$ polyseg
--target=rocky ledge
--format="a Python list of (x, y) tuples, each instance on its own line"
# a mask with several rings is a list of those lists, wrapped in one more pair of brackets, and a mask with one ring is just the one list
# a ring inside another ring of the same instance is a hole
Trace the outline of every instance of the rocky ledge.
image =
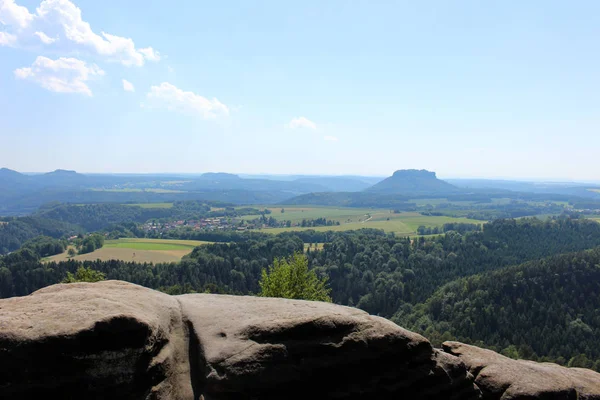
[(92, 284), (55, 285), (38, 291), (29, 296), (0, 300), (0, 399), (50, 398), (105, 399), (255, 399), (503, 399), (600, 399), (600, 374), (588, 370), (564, 368), (556, 365), (508, 359), (493, 352), (454, 342), (445, 343), (443, 350), (434, 349), (426, 339), (383, 319), (352, 308), (323, 303), (280, 299), (202, 294), (172, 296), (124, 282), (108, 281)]

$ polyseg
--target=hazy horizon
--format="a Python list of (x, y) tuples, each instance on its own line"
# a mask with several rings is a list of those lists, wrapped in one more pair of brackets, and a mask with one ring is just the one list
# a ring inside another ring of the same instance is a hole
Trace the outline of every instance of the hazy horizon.
[(393, 3), (305, 1), (298, 5), (273, 1), (209, 3), (187, 2), (177, 4), (80, 0), (0, 0), (0, 161), (16, 171), (51, 171), (59, 168), (90, 173), (196, 173), (200, 170), (250, 174), (264, 173), (388, 176), (395, 170), (415, 168), (436, 171), (441, 178), (500, 179), (548, 181), (600, 181), (598, 168), (600, 88), (600, 57), (594, 50), (600, 29), (596, 16), (600, 13), (600, 3), (589, 0), (573, 4), (538, 0), (524, 3), (481, 4), (474, 2)]
[[(218, 170), (212, 171), (184, 172), (179, 171), (167, 172), (153, 171), (155, 172), (129, 172), (125, 171), (117, 172), (94, 172), (71, 170), (63, 168), (59, 168), (47, 171), (19, 171), (11, 168), (0, 166), (0, 169), (5, 168), (19, 172), (23, 174), (30, 175), (44, 174), (58, 170), (73, 171), (81, 174), (96, 175), (145, 175), (190, 176), (199, 176), (206, 173), (223, 173), (237, 175), (243, 178), (278, 177), (284, 178), (287, 177), (354, 177), (377, 178), (384, 179), (392, 175), (396, 171), (392, 171), (388, 174), (384, 175), (348, 174), (323, 174), (292, 173), (284, 174), (264, 172), (254, 173), (250, 173), (231, 171), (222, 171)], [(441, 174), (437, 171), (431, 171), (436, 173), (437, 178), (444, 180), (493, 180), (523, 182), (556, 183), (588, 183), (599, 184), (600, 180), (562, 180), (559, 178), (541, 178), (531, 177), (473, 176), (448, 176)], [(406, 168), (409, 169), (422, 169), (420, 168)]]

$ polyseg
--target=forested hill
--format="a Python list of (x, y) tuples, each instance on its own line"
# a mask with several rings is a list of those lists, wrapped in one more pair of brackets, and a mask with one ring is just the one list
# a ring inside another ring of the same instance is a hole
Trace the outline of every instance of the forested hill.
[(435, 172), (431, 172), (426, 170), (398, 170), (390, 177), (382, 181), (367, 189), (367, 192), (385, 194), (397, 194), (413, 196), (428, 195), (437, 195), (457, 193), (462, 192), (460, 189), (444, 181), (437, 178)]
[(489, 347), (515, 358), (558, 361), (563, 364), (600, 370), (600, 248), (589, 251), (556, 256), (454, 281), (442, 287), (423, 305), (419, 305), (413, 310), (406, 304), (394, 318), (395, 322), (440, 341), (454, 338), (458, 340)]

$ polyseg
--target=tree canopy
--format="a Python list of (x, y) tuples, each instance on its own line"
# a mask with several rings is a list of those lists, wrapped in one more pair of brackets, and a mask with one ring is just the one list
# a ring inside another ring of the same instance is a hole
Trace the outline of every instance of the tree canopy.
[(276, 258), (272, 266), (267, 269), (262, 269), (261, 278), (259, 284), (261, 289), (260, 296), (267, 297), (274, 297), (331, 302), (332, 300), (329, 294), (330, 290), (327, 286), (327, 276), (319, 278), (314, 270), (310, 270), (308, 266), (308, 258), (303, 254), (297, 252), (287, 259), (283, 258)]
[(96, 282), (101, 281), (105, 279), (105, 274), (101, 272), (92, 269), (88, 267), (79, 266), (74, 274), (67, 272), (67, 277), (61, 282), (64, 283), (89, 282)]

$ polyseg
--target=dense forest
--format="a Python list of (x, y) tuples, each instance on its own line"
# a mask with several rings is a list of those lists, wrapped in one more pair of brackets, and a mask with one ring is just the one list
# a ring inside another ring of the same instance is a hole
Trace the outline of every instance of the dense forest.
[[(258, 294), (261, 271), (273, 263), (275, 258), (286, 257), (305, 249), (312, 270), (322, 277), (327, 276), (333, 302), (359, 307), (371, 313), (394, 319), (411, 328), (431, 335), (434, 340), (456, 338), (494, 347), (509, 354), (530, 358), (550, 359), (565, 363), (582, 354), (598, 358), (594, 351), (588, 351), (577, 345), (550, 348), (571, 329), (580, 329), (583, 336), (600, 328), (600, 319), (589, 310), (599, 309), (597, 279), (593, 268), (581, 268), (581, 274), (570, 277), (568, 271), (580, 265), (578, 258), (593, 267), (597, 252), (578, 254), (540, 261), (544, 258), (600, 246), (600, 224), (587, 220), (562, 217), (543, 221), (535, 219), (499, 220), (484, 225), (482, 231), (450, 232), (434, 237), (405, 238), (370, 229), (346, 232), (296, 232), (277, 235), (235, 233), (237, 242), (212, 244), (198, 247), (179, 263), (153, 265), (116, 261), (41, 263), (36, 248), (24, 248), (0, 259), (0, 297), (25, 295), (37, 289), (63, 280), (68, 272), (75, 273), (80, 265), (104, 273), (107, 279), (125, 280), (174, 294), (194, 291), (239, 294)], [(534, 320), (540, 332), (533, 330), (521, 321), (533, 316), (532, 312), (547, 304), (565, 311), (553, 313), (558, 319), (540, 316)], [(523, 276), (518, 269), (535, 270), (538, 264), (552, 272), (539, 272), (540, 279), (527, 279), (519, 286)], [(600, 345), (600, 335), (591, 335), (581, 346)], [(545, 334), (547, 329), (555, 329), (557, 323), (570, 324), (554, 336)], [(532, 345), (535, 334), (549, 337), (547, 345)], [(487, 317), (503, 307), (504, 311), (497, 313), (498, 321), (490, 322)], [(479, 304), (489, 303), (489, 310), (478, 314)], [(567, 268), (565, 273), (555, 272), (551, 264)], [(477, 300), (477, 310), (465, 299)], [(511, 267), (532, 260), (531, 266)], [(493, 333), (500, 323), (507, 329)], [(316, 242), (326, 242), (321, 250), (315, 246)], [(449, 303), (458, 303), (457, 308), (446, 309)], [(482, 332), (477, 336), (472, 333), (480, 328)], [(532, 306), (525, 314), (522, 307)], [(455, 292), (449, 300), (444, 296)], [(563, 280), (571, 279), (569, 287)]]
[(0, 219), (0, 255), (19, 249), (28, 241), (40, 236), (47, 236), (55, 238), (60, 238), (66, 235), (72, 235), (81, 233), (85, 230), (79, 226), (66, 222), (53, 220), (38, 216), (31, 216), (27, 217), (11, 218)]
[(550, 360), (574, 366), (600, 370), (600, 254), (598, 248), (590, 251), (555, 256), (487, 273), (453, 281), (442, 287), (424, 303), (414, 307), (406, 303), (393, 318), (395, 322), (409, 329), (419, 331), (435, 342), (451, 339), (472, 342), (492, 348), (514, 358), (525, 358), (543, 361)]

